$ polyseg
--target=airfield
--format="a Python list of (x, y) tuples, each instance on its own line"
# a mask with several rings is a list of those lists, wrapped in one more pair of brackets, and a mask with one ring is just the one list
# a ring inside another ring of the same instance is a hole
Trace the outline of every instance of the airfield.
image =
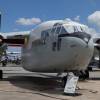
[(26, 71), (20, 66), (22, 65), (16, 65), (8, 64), (7, 67), (0, 67), (3, 71), (3, 80), (0, 81), (0, 100), (100, 100), (100, 70), (96, 69), (94, 71), (90, 72), (90, 79), (85, 81), (80, 81), (79, 80), (77, 89), (76, 91), (80, 94), (77, 96), (68, 96), (64, 94), (61, 82), (61, 77), (56, 77), (56, 73), (51, 74), (49, 73), (34, 73)]

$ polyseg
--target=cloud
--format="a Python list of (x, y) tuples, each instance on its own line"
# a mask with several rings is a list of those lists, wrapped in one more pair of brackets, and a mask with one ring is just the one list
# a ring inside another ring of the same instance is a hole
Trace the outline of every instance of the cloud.
[(20, 18), (16, 20), (16, 23), (20, 25), (35, 25), (41, 23), (41, 19), (39, 18)]
[(88, 22), (92, 24), (96, 24), (95, 25), (100, 27), (100, 11), (95, 11), (95, 12), (88, 16)]
[(79, 22), (80, 20), (80, 16), (76, 16), (74, 19), (74, 20)]

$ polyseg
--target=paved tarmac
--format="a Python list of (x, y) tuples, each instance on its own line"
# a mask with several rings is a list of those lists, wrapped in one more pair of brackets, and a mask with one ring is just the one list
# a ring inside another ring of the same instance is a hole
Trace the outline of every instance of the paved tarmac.
[(78, 96), (70, 96), (64, 95), (62, 86), (61, 82), (61, 78), (55, 76), (57, 75), (56, 73), (52, 74), (48, 73), (34, 73), (26, 71), (20, 66), (13, 65), (9, 65), (6, 67), (0, 67), (3, 71), (3, 80), (0, 81), (0, 100), (100, 100), (100, 72), (99, 70), (91, 72), (90, 73), (90, 79), (85, 81), (82, 81), (78, 82), (78, 87), (77, 92), (81, 94)]

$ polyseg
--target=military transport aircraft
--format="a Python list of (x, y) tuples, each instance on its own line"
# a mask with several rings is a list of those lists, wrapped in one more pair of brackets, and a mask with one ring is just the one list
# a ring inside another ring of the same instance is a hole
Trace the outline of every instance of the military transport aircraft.
[[(73, 22), (69, 22), (65, 20), (61, 20), (63, 21), (51, 21), (45, 22), (40, 25), (35, 29), (31, 32), (29, 40), (26, 46), (23, 47), (22, 54), (22, 59), (23, 67), (28, 70), (30, 71), (54, 72), (63, 72), (73, 70), (81, 70), (86, 68), (92, 56), (94, 48), (92, 38), (91, 40), (91, 35), (89, 34), (88, 29), (86, 26)], [(23, 62), (26, 62), (26, 64), (24, 63)], [(34, 65), (34, 69), (33, 67)], [(28, 66), (30, 67), (27, 67)]]
[(5, 34), (1, 34), (0, 37), (0, 42), (1, 46), (4, 44), (16, 46), (22, 46), (22, 64), (23, 68), (29, 71), (34, 72), (48, 72), (52, 73), (56, 72), (57, 73), (61, 73), (70, 71), (74, 72), (76, 71), (85, 70), (87, 67), (92, 57), (94, 50), (94, 44), (92, 36), (90, 31), (89, 30), (88, 26), (72, 21), (66, 20), (54, 20), (50, 21), (47, 21), (42, 23), (35, 28), (30, 32), (25, 32), (28, 34), (23, 34), (25, 35), (19, 33), (18, 35), (16, 34), (6, 35), (6, 37), (2, 36)]

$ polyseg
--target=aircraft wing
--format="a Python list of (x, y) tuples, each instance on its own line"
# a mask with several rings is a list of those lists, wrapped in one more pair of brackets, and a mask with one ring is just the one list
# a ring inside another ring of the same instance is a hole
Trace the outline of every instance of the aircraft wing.
[(10, 46), (20, 46), (24, 44), (27, 39), (28, 41), (29, 37), (30, 31), (24, 31), (20, 32), (16, 32), (2, 33), (0, 35), (0, 42), (1, 44), (6, 43)]
[[(1, 43), (0, 47), (2, 44), (7, 44), (9, 46), (20, 46), (27, 45), (29, 39), (30, 33), (30, 31), (25, 31), (21, 32), (15, 32), (5, 33), (1, 33), (0, 36), (0, 45)], [(35, 36), (34, 37), (32, 40), (32, 45), (39, 45), (43, 44), (43, 43), (39, 37)]]
[[(25, 43), (26, 39), (25, 38), (27, 38), (27, 40), (28, 40), (30, 32), (31, 31), (24, 31), (22, 32), (14, 32), (4, 33), (0, 33), (0, 46), (1, 46), (5, 43), (10, 44), (8, 45), (12, 44), (11, 45), (15, 44), (17, 47), (17, 45), (21, 45)], [(1, 28), (1, 19), (2, 17), (0, 12), (0, 14), (0, 30)]]
[(2, 34), (5, 38), (10, 39), (21, 39), (27, 37), (29, 37), (30, 31), (23, 31), (19, 32), (15, 32), (3, 33)]

